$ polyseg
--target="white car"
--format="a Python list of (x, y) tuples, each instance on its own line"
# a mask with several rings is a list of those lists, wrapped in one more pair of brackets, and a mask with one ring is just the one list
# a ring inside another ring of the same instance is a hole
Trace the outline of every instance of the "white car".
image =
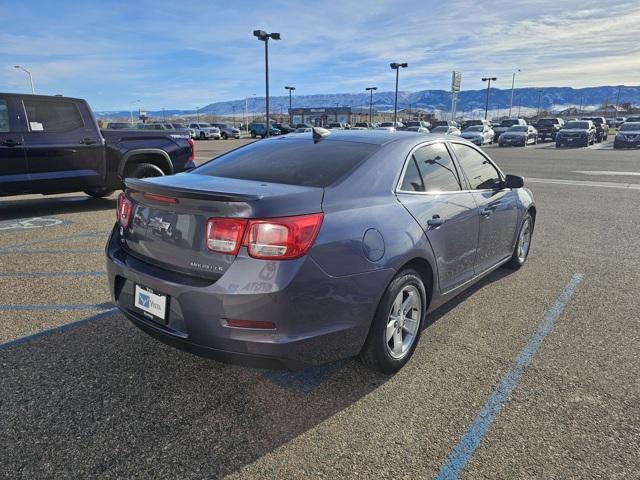
[(459, 136), (461, 135), (461, 131), (456, 127), (452, 126), (439, 126), (432, 129), (430, 133), (435, 133), (442, 134)]
[(461, 137), (470, 141), (475, 144), (480, 146), (493, 143), (495, 135), (493, 129), (486, 125), (474, 125), (469, 127), (468, 127), (461, 133)]
[(208, 123), (199, 123), (191, 123), (188, 128), (193, 132), (193, 138), (199, 139), (203, 140), (212, 138), (217, 139), (221, 139), (221, 133), (219, 128), (215, 127)]

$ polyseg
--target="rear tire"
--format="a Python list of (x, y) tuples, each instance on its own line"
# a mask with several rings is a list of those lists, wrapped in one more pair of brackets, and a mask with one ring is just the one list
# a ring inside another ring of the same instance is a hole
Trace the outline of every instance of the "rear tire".
[(251, 134), (251, 138), (256, 138), (257, 136), (255, 131), (251, 131), (250, 136)]
[(223, 140), (227, 140), (228, 139), (228, 135), (227, 134), (223, 132), (221, 136)]
[(94, 198), (103, 198), (107, 197), (111, 195), (116, 191), (112, 189), (102, 188), (97, 188), (93, 189), (86, 190), (83, 192)]
[(204, 132), (200, 132), (199, 136), (200, 140), (205, 140), (206, 138), (206, 136)]
[(427, 293), (423, 282), (419, 274), (414, 269), (404, 269), (396, 275), (387, 288), (381, 300), (373, 320), (370, 331), (360, 356), (363, 363), (374, 370), (387, 374), (392, 374), (400, 370), (409, 360), (414, 352), (419, 340), (424, 322), (427, 302)]
[(130, 178), (146, 178), (164, 176), (164, 172), (157, 166), (149, 163), (140, 163), (132, 167), (126, 176)]
[(534, 225), (531, 215), (527, 213), (522, 222), (518, 235), (516, 244), (511, 259), (504, 265), (508, 268), (516, 270), (522, 267), (527, 260), (530, 249)]

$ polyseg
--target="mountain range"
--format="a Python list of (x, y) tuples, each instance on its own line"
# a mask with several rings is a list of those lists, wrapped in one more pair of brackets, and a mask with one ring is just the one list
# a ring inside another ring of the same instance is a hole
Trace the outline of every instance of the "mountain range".
[[(570, 107), (581, 107), (586, 110), (592, 110), (605, 104), (614, 105), (618, 102), (618, 92), (620, 104), (640, 105), (640, 86), (600, 86), (576, 89), (569, 87), (520, 88), (514, 90), (513, 108), (520, 107), (527, 112), (538, 108), (538, 102), (543, 111), (557, 111)], [(246, 111), (250, 113), (263, 113), (265, 109), (264, 97), (251, 97), (244, 99), (230, 100), (211, 103), (197, 110), (164, 110), (164, 116), (177, 116), (201, 114), (228, 116), (235, 114), (239, 117)], [(315, 108), (343, 106), (369, 108), (369, 93), (355, 93), (304, 95), (293, 95), (292, 108)], [(450, 111), (451, 93), (444, 90), (423, 90), (415, 92), (399, 91), (398, 96), (398, 109), (408, 108), (429, 111)], [(457, 109), (459, 114), (485, 108), (486, 96), (486, 89), (460, 91)], [(509, 108), (511, 89), (490, 88), (489, 108), (494, 112)], [(394, 99), (394, 92), (374, 92), (373, 99), (374, 108), (383, 111), (393, 109)], [(287, 112), (289, 105), (289, 96), (270, 96), (270, 111), (274, 113)], [(129, 116), (129, 111), (95, 112), (100, 117), (122, 117)], [(147, 114), (152, 117), (163, 116), (163, 111), (148, 111)]]

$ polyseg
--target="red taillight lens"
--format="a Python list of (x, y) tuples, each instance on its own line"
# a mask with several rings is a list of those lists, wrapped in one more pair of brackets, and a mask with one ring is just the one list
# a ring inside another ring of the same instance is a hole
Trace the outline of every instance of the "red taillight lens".
[(194, 161), (195, 159), (195, 144), (193, 140), (194, 139), (188, 138), (187, 141), (190, 146), (191, 150), (191, 152), (188, 158), (189, 161)]
[(133, 208), (133, 204), (125, 194), (124, 192), (121, 192), (118, 198), (117, 205), (117, 220), (121, 227), (126, 229), (130, 222)]
[(206, 234), (206, 242), (207, 248), (211, 251), (228, 254), (236, 255), (241, 245), (247, 221), (246, 219), (220, 218), (210, 218), (207, 223)]
[(323, 213), (259, 220), (250, 220), (247, 229), (243, 244), (246, 245), (250, 256), (261, 259), (294, 259), (306, 254), (316, 238), (323, 219)]

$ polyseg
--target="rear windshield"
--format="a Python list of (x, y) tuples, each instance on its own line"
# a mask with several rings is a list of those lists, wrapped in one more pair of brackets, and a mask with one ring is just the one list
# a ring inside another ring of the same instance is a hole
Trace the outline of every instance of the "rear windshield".
[(557, 119), (542, 119), (538, 121), (538, 125), (552, 125), (557, 124), (559, 123)]
[(193, 170), (196, 174), (265, 182), (324, 188), (334, 183), (353, 168), (380, 148), (379, 145), (353, 142), (333, 141), (321, 141), (315, 145), (310, 138), (292, 139), (287, 137), (278, 140), (256, 142), (227, 153)]
[(508, 131), (513, 132), (527, 132), (528, 130), (528, 126), (516, 125), (509, 128)]
[(640, 131), (640, 123), (625, 123), (620, 127), (620, 131)]
[(509, 127), (520, 124), (519, 123), (519, 121), (517, 120), (503, 120), (500, 124), (501, 127)]

